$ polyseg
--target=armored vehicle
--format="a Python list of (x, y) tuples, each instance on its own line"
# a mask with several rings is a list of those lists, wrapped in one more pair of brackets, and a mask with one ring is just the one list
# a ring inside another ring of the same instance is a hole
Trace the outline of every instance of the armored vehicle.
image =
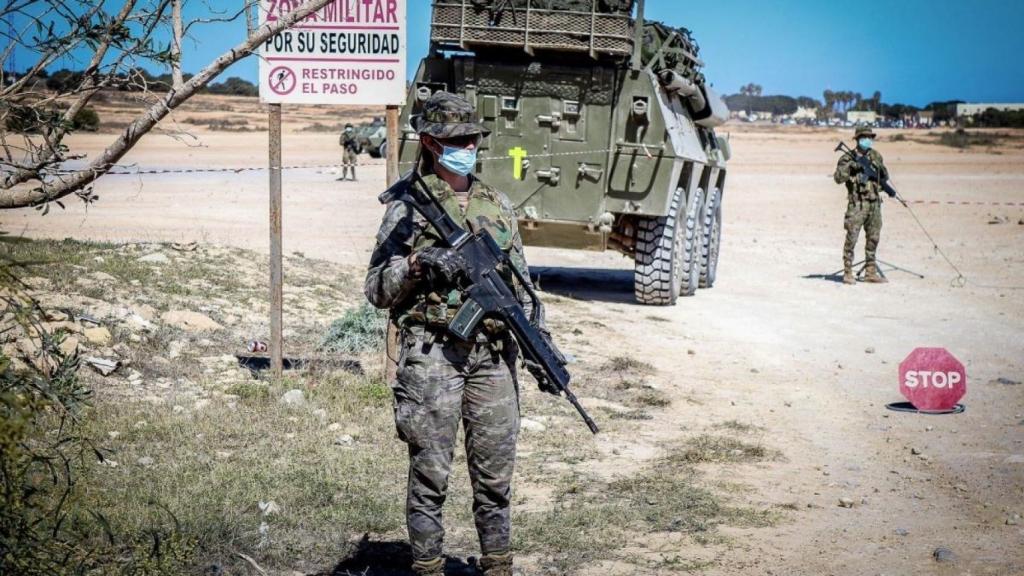
[(730, 146), (713, 131), (728, 119), (728, 108), (704, 79), (698, 46), (688, 30), (644, 21), (642, 0), (466, 0), (438, 0), (433, 3), (429, 55), (421, 61), (401, 117), (400, 161), (414, 162), (418, 140), (408, 121), (434, 91), (445, 90), (463, 95), (473, 103), (491, 134), (481, 142), (477, 175), (507, 193), (515, 206), (525, 244), (589, 250), (615, 250), (635, 259), (635, 299), (644, 304), (668, 305), (715, 282), (721, 226), (721, 208)]
[(386, 125), (384, 119), (380, 117), (374, 117), (371, 122), (360, 125), (357, 130), (357, 140), (360, 146), (361, 151), (365, 151), (373, 158), (379, 158), (386, 154)]

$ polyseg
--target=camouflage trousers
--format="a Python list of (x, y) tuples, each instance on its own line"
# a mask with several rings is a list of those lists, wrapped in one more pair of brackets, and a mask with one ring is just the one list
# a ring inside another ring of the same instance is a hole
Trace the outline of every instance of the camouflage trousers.
[(510, 549), (510, 498), (519, 423), (519, 401), (514, 369), (518, 351), (513, 339), (502, 340), (500, 349), (481, 338), (469, 343), (433, 337), (420, 326), (403, 331), (397, 376), (393, 383), (395, 418), (399, 437), (408, 444), (410, 462), (407, 492), (407, 525), (414, 560), (436, 558), (442, 554), (444, 532), (442, 516), (457, 433), (460, 420), (465, 430), (465, 447), (473, 495), (473, 511), (482, 554), (499, 554)]
[(346, 177), (349, 171), (351, 171), (351, 179), (356, 180), (356, 173), (357, 155), (355, 151), (346, 149), (343, 154), (342, 178)]
[(850, 268), (854, 261), (854, 251), (861, 229), (865, 230), (865, 264), (869, 266), (875, 265), (876, 259), (876, 250), (879, 242), (882, 225), (881, 200), (863, 201), (851, 200), (848, 205), (844, 222), (846, 233), (843, 255), (844, 268)]

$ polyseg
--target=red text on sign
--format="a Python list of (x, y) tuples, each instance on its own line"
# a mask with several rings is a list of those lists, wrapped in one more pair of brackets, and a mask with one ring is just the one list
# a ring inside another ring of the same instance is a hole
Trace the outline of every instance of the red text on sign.
[[(319, 10), (304, 18), (306, 22), (316, 22), (354, 24), (382, 24), (397, 23), (397, 0), (335, 0)], [(274, 21), (301, 7), (304, 2), (300, 0), (269, 0), (269, 6), (267, 12), (267, 21)]]

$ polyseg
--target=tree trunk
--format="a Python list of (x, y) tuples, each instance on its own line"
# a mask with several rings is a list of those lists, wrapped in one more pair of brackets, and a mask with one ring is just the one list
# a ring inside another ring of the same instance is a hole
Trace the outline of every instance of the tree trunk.
[(181, 61), (182, 29), (182, 22), (181, 5), (184, 0), (172, 0), (172, 25), (173, 29), (172, 52), (173, 59), (172, 64), (173, 87), (175, 91), (180, 91), (183, 87), (184, 82), (182, 74)]

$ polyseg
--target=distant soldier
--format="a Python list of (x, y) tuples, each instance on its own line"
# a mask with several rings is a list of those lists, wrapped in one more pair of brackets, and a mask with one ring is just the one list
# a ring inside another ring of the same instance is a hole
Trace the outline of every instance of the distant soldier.
[(843, 284), (855, 284), (856, 280), (853, 270), (854, 250), (862, 227), (866, 233), (865, 253), (864, 282), (883, 283), (888, 281), (877, 271), (876, 252), (882, 226), (881, 197), (883, 190), (882, 183), (888, 181), (889, 176), (881, 154), (872, 147), (876, 135), (869, 126), (857, 126), (855, 133), (856, 146), (854, 153), (858, 158), (867, 157), (879, 177), (874, 179), (867, 178), (862, 167), (855, 158), (848, 154), (841, 155), (833, 177), (837, 184), (845, 184), (848, 192), (848, 205), (844, 222), (846, 236), (843, 254), (844, 273)]
[(343, 169), (341, 178), (338, 180), (345, 180), (350, 169), (351, 171), (351, 180), (356, 182), (356, 171), (357, 155), (359, 151), (359, 144), (357, 140), (353, 124), (347, 123), (344, 128), (339, 140), (339, 145), (343, 146)]
[[(417, 576), (444, 576), (442, 507), (445, 502), (458, 428), (462, 423), (473, 498), (473, 512), (482, 553), (480, 564), (484, 576), (511, 576), (511, 488), (519, 423), (519, 395), (516, 374), (517, 342), (503, 321), (485, 318), (465, 342), (450, 335), (448, 325), (466, 298), (455, 281), (467, 266), (459, 253), (445, 246), (423, 218), (404, 202), (393, 202), (387, 206), (365, 281), (365, 295), (375, 307), (390, 309), (390, 319), (401, 328), (397, 377), (393, 382), (395, 420), (399, 437), (407, 443), (410, 463), (407, 491), (407, 526)], [(418, 134), (421, 160), (417, 169), (446, 212), (471, 232), (486, 229), (526, 280), (529, 276), (515, 212), (507, 195), (483, 182), (473, 174), (481, 141), (490, 132), (478, 121), (471, 103), (459, 96), (439, 90), (423, 103), (422, 114), (411, 119)], [(540, 366), (529, 361), (525, 364), (544, 392), (559, 393)], [(517, 296), (531, 318), (532, 303), (524, 291)], [(542, 309), (538, 309), (537, 329), (547, 338)], [(502, 272), (511, 283), (512, 270)]]

